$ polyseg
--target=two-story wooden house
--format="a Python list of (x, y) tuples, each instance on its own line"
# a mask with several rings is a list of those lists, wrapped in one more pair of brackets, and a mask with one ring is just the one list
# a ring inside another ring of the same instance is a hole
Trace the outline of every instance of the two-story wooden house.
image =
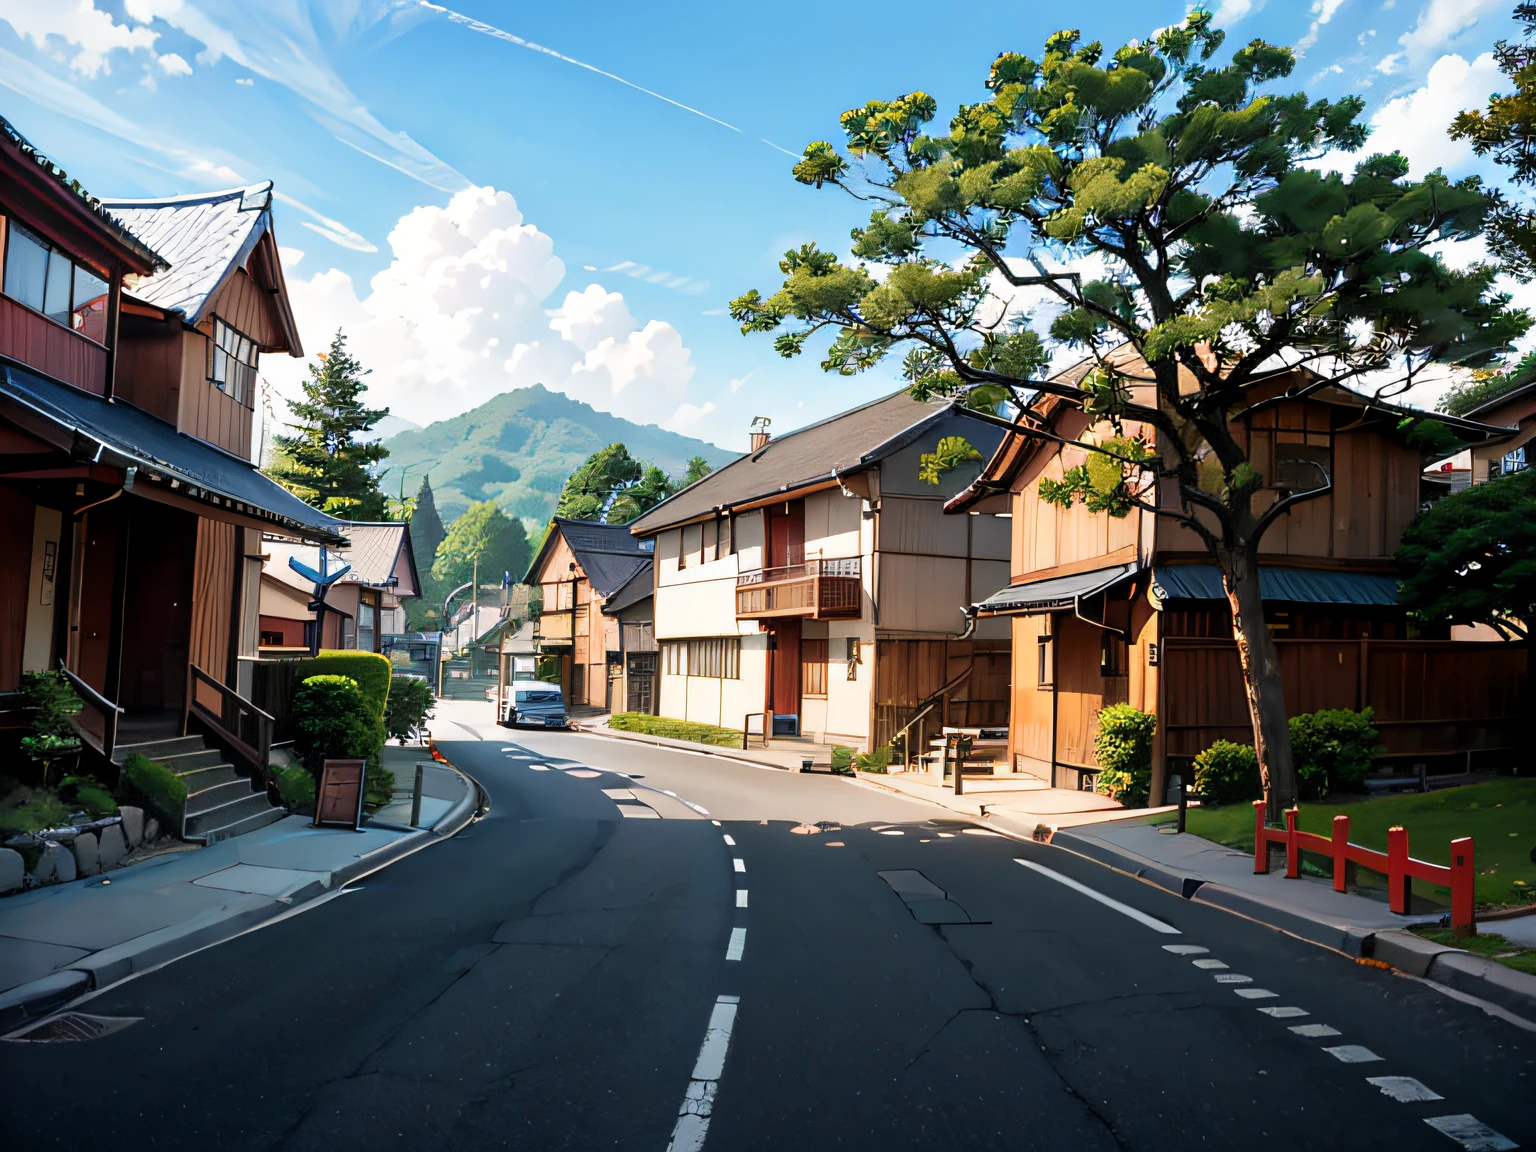
[[(1012, 574), (1008, 587), (973, 604), (978, 620), (1010, 619), (1014, 646), (1010, 750), (1017, 769), (1064, 787), (1090, 787), (1099, 710), (1124, 701), (1157, 717), (1152, 796), (1162, 798), (1169, 773), (1187, 774), (1193, 758), (1218, 738), (1251, 743), (1251, 730), (1221, 577), (1196, 533), (1168, 517), (1137, 509), (1122, 520), (1075, 505), (1065, 510), (1040, 499), (1039, 484), (1085, 462), (1086, 450), (1022, 432), (1005, 440), (970, 486), (949, 503), (950, 512), (1010, 511)], [(1421, 458), (1399, 433), (1404, 412), (1335, 385), (1265, 409), (1233, 427), (1267, 486), (1254, 498), (1265, 505), (1287, 494), (1331, 485), (1331, 491), (1293, 507), (1262, 539), (1262, 585), (1269, 627), (1277, 643), (1290, 715), (1326, 708), (1373, 708), (1386, 753), (1409, 766), (1427, 761), (1466, 764), (1479, 751), (1511, 747), (1517, 736), (1513, 717), (1525, 675), (1525, 652), (1509, 647), (1427, 638), (1415, 632), (1398, 606), (1394, 556), (1402, 532), (1420, 508)], [(1111, 430), (1054, 396), (1037, 407), (1057, 436), (1082, 443)], [(1497, 440), (1509, 431), (1445, 416), (1471, 441)], [(1177, 485), (1159, 480), (1155, 498), (1177, 508)], [(1299, 381), (1284, 373), (1268, 384), (1276, 395)], [(1148, 385), (1136, 385), (1138, 403), (1155, 403)], [(1083, 364), (1063, 375), (1074, 381), (1092, 365)], [(1151, 428), (1127, 428), (1154, 441)]]
[(0, 692), (14, 690), (23, 670), (67, 667), (87, 705), (79, 720), (90, 743), (109, 758), (126, 742), (177, 735), (186, 728), (188, 709), (217, 723), (250, 716), (235, 699), (249, 682), (242, 668), (257, 651), (261, 536), (265, 531), (339, 546), (345, 540), (336, 523), (264, 477), (249, 460), (259, 352), (301, 354), (272, 236), (270, 186), (167, 201), (105, 203), (90, 196), (0, 120), (0, 627)]
[(659, 714), (740, 729), (806, 737), (868, 751), (886, 744), (921, 712), (929, 726), (999, 724), (1007, 714), (1008, 632), (1005, 622), (989, 621), (963, 640), (963, 607), (1007, 584), (1008, 539), (1005, 521), (990, 515), (948, 517), (942, 503), (976, 473), (975, 464), (949, 473), (937, 487), (920, 478), (921, 457), (946, 437), (964, 437), (986, 455), (1002, 441), (1004, 429), (953, 402), (918, 402), (903, 391), (782, 436), (754, 433), (749, 453), (710, 474), (639, 518), (630, 529), (655, 543), (654, 632), (660, 651)]

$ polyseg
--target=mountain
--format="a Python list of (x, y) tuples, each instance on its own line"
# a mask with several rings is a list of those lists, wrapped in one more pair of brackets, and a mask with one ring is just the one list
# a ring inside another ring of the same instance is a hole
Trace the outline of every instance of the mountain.
[(683, 436), (652, 425), (640, 425), (597, 410), (566, 395), (537, 385), (503, 393), (467, 413), (388, 437), (384, 442), (389, 451), (384, 487), (391, 492), (399, 486), (400, 469), (407, 468), (406, 494), (414, 493), (423, 477), (429, 476), (443, 523), (450, 523), (473, 501), (494, 499), (508, 515), (546, 520), (552, 515), (565, 479), (592, 453), (614, 442), (624, 442), (633, 457), (656, 464), (670, 475), (680, 478), (690, 457), (702, 456), (715, 468), (738, 456), (701, 440)]
[(393, 414), (387, 414), (370, 430), (371, 434), (367, 439), (386, 439), (406, 431), (420, 429), (420, 425)]

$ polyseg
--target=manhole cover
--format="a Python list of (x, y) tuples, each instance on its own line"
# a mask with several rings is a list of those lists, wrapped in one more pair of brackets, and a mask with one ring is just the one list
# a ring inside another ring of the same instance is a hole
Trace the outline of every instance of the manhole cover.
[(12, 1034), (4, 1039), (16, 1042), (32, 1042), (47, 1043), (92, 1040), (126, 1028), (142, 1019), (138, 1017), (107, 1017), (75, 1012), (68, 1012), (47, 1019), (28, 1029)]

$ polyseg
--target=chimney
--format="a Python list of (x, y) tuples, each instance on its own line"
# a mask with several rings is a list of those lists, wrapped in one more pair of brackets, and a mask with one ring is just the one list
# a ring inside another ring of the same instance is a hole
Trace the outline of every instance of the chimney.
[(771, 419), (764, 416), (757, 416), (752, 421), (749, 436), (750, 452), (755, 453), (761, 450), (769, 443), (770, 435), (768, 428), (771, 423)]

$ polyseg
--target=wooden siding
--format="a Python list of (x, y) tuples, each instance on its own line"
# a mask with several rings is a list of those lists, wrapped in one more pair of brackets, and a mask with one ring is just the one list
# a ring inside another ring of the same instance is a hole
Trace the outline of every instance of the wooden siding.
[(194, 577), (190, 653), (190, 661), (216, 680), (228, 683), (231, 622), (234, 608), (236, 561), (236, 529), (232, 525), (199, 517)]
[(185, 700), (195, 552), (199, 519), (190, 513), (161, 504), (128, 497), (132, 515), (119, 663), (117, 704), (131, 710), (179, 709)]
[(0, 554), (7, 559), (0, 567), (0, 691), (10, 691), (19, 687), (25, 642), (35, 506), (31, 500), (13, 489), (0, 487)]
[(918, 705), (969, 667), (972, 675), (928, 716), (925, 726), (928, 732), (937, 732), (941, 726), (994, 726), (1008, 723), (1010, 656), (1007, 644), (984, 647), (974, 641), (898, 639), (877, 639), (875, 649), (875, 732), (870, 745), (875, 748), (889, 742), (900, 728), (910, 720)]
[(212, 321), (208, 320), (197, 330), (184, 330), (177, 428), (181, 431), (204, 440), (243, 459), (248, 459), (251, 451), (252, 410), (221, 389), (207, 378)]
[(44, 374), (97, 395), (104, 395), (106, 388), (107, 352), (103, 347), (27, 308), (6, 296), (0, 294), (0, 354), (26, 364)]
[(125, 312), (120, 322), (114, 389), (115, 395), (170, 423), (177, 422), (182, 379), (183, 327), (178, 318), (161, 321)]
[(271, 349), (279, 346), (283, 338), (273, 319), (271, 297), (244, 269), (237, 269), (216, 291), (206, 313), (216, 315), (264, 348)]

